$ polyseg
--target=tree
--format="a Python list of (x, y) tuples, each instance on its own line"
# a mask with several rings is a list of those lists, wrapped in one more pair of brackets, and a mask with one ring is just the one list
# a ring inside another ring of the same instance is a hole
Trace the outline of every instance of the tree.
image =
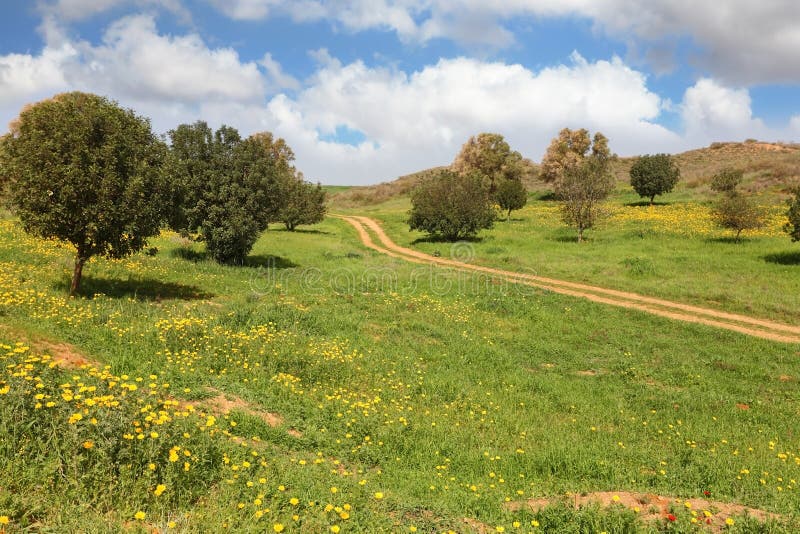
[(793, 242), (800, 241), (800, 186), (794, 190), (794, 198), (789, 203), (789, 208), (787, 213), (788, 221), (784, 227), (784, 229), (790, 236)]
[(729, 168), (725, 168), (716, 173), (712, 178), (710, 189), (717, 192), (730, 194), (736, 191), (743, 180), (743, 171), (738, 169)]
[(303, 224), (313, 224), (323, 221), (326, 211), (326, 194), (319, 184), (315, 185), (304, 181), (299, 175), (287, 181), (282, 199), (282, 205), (279, 212), (278, 220), (284, 223), (288, 231), (294, 231), (297, 226)]
[(717, 202), (713, 209), (712, 214), (718, 225), (724, 228), (735, 231), (735, 240), (739, 242), (742, 231), (760, 228), (765, 225), (765, 216), (763, 210), (753, 202), (751, 198), (740, 192), (734, 190), (724, 195)]
[(182, 125), (169, 132), (171, 143), (168, 167), (173, 188), (170, 221), (174, 230), (200, 233), (211, 256), (220, 263), (242, 264), (258, 237), (266, 228), (270, 220), (275, 220), (281, 204), (282, 184), (296, 173), (291, 163), (294, 157), (290, 149), (282, 139), (274, 139), (271, 133), (260, 133), (243, 140), (234, 128), (223, 126), (213, 133), (206, 123), (200, 121), (192, 125)]
[(573, 130), (565, 128), (560, 131), (558, 136), (552, 140), (542, 161), (541, 178), (548, 183), (556, 183), (563, 175), (566, 170), (580, 166), (592, 145), (589, 131), (585, 129)]
[(492, 195), (502, 179), (520, 180), (524, 171), (523, 159), (519, 152), (512, 151), (502, 135), (491, 133), (482, 133), (472, 137), (463, 145), (452, 166), (452, 170), (457, 173), (463, 175), (478, 173), (486, 177), (489, 183), (489, 190)]
[(527, 202), (527, 190), (520, 180), (508, 179), (502, 179), (499, 184), (495, 193), (494, 197), (500, 208), (507, 212), (507, 220), (510, 220), (511, 211), (521, 209)]
[(680, 178), (680, 170), (672, 158), (666, 154), (658, 154), (654, 155), (645, 155), (638, 158), (633, 164), (630, 170), (630, 182), (635, 191), (642, 197), (649, 198), (652, 206), (655, 196), (672, 191)]
[(84, 264), (93, 256), (120, 258), (141, 250), (149, 237), (158, 234), (163, 217), (164, 189), (160, 172), (166, 148), (152, 132), (149, 121), (103, 97), (78, 91), (58, 95), (25, 108), (12, 126), (10, 134), (4, 138), (0, 165), (10, 184), (10, 206), (20, 218), (24, 230), (39, 237), (63, 240), (73, 245), (76, 251), (69, 295), (75, 295), (79, 291)]
[(601, 133), (596, 133), (592, 143), (592, 151), (588, 156), (584, 156), (578, 161), (563, 166), (559, 176), (555, 183), (555, 191), (556, 195), (562, 203), (561, 210), (564, 222), (578, 229), (578, 241), (582, 243), (584, 231), (593, 227), (602, 213), (601, 203), (614, 189), (615, 181), (610, 169), (610, 153), (608, 149), (607, 139)]
[(442, 170), (424, 179), (412, 193), (411, 198), (412, 207), (408, 221), (411, 230), (421, 230), (450, 241), (474, 237), (481, 229), (492, 228), (495, 215), (488, 189), (483, 177), (479, 174), (461, 175), (448, 170)]

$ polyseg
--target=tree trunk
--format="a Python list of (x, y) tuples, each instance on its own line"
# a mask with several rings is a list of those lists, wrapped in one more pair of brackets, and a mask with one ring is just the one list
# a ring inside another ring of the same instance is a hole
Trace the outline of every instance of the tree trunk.
[(82, 270), (86, 260), (81, 254), (77, 254), (75, 259), (74, 268), (73, 274), (70, 287), (70, 296), (75, 296), (79, 290), (82, 276)]
[(579, 228), (578, 231), (578, 241), (580, 244), (583, 240), (583, 228)]
[(650, 206), (652, 206), (654, 202), (654, 199), (655, 195), (652, 195), (650, 198)]
[(742, 229), (738, 229), (736, 234), (735, 241), (738, 242), (740, 241), (740, 235), (742, 231)]
[(507, 218), (507, 222), (510, 221), (510, 216), (512, 211), (510, 208), (508, 211)]

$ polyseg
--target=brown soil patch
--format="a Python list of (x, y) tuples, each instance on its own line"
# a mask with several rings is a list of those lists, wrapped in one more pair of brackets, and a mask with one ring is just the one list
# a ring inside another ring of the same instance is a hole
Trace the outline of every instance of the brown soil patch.
[[(604, 507), (622, 506), (638, 512), (644, 521), (663, 520), (674, 510), (682, 509), (696, 511), (699, 522), (716, 532), (725, 527), (725, 520), (732, 516), (740, 516), (746, 514), (763, 522), (769, 519), (781, 519), (780, 515), (742, 505), (702, 499), (682, 499), (651, 494), (628, 492), (593, 492), (595, 493), (569, 495), (560, 500), (578, 508), (594, 504)], [(526, 507), (536, 511), (560, 501), (557, 499), (533, 499), (508, 503), (505, 507), (512, 512)], [(711, 513), (708, 518), (706, 512)]]
[(216, 389), (209, 388), (209, 391), (216, 393), (214, 397), (203, 400), (201, 404), (206, 407), (217, 413), (226, 414), (233, 410), (237, 410), (260, 419), (272, 427), (277, 427), (283, 423), (283, 419), (279, 414), (271, 412), (266, 412), (254, 409), (248, 402), (238, 397), (226, 394)]
[(62, 367), (66, 368), (77, 369), (87, 365), (97, 366), (98, 364), (79, 352), (74, 346), (66, 343), (53, 343), (43, 340), (32, 342), (34, 350), (44, 354), (50, 355), (55, 363)]
[(474, 531), (480, 534), (485, 534), (489, 532), (494, 531), (491, 527), (475, 519), (469, 518), (464, 518), (463, 523), (469, 527)]
[[(445, 258), (432, 256), (413, 249), (399, 246), (391, 240), (375, 220), (360, 216), (338, 216), (354, 227), (364, 245), (385, 255), (415, 263), (432, 264), (498, 275), (509, 281), (597, 302), (636, 310), (671, 319), (711, 326), (769, 340), (786, 343), (800, 343), (800, 326), (784, 324), (773, 321), (660, 299), (633, 293), (573, 282), (465, 263)], [(372, 239), (370, 232), (377, 236), (383, 246), (376, 244)]]
[(581, 370), (576, 372), (576, 375), (580, 376), (584, 376), (591, 377), (596, 376), (600, 373), (594, 370)]
[(797, 380), (793, 377), (789, 375), (780, 375), (779, 377), (779, 381), (784, 382), (793, 382)]

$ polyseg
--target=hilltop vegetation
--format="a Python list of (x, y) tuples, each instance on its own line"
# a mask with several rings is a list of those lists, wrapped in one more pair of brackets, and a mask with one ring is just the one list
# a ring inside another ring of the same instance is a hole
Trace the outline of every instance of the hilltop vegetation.
[[(678, 191), (703, 193), (708, 190), (712, 176), (725, 168), (741, 168), (745, 174), (744, 188), (751, 192), (769, 192), (786, 193), (792, 183), (800, 182), (800, 144), (791, 144), (750, 141), (742, 143), (733, 142), (715, 143), (708, 147), (685, 152), (672, 156), (681, 171), (682, 181)], [(393, 181), (373, 186), (354, 187), (332, 195), (332, 206), (346, 208), (382, 203), (391, 199), (408, 195), (420, 179), (437, 169), (429, 169), (401, 177)], [(620, 187), (624, 187), (630, 181), (629, 172), (636, 158), (616, 158), (610, 165)], [(524, 160), (527, 169), (523, 177), (523, 181), (530, 191), (542, 191), (548, 188), (539, 178), (540, 166), (528, 160)]]

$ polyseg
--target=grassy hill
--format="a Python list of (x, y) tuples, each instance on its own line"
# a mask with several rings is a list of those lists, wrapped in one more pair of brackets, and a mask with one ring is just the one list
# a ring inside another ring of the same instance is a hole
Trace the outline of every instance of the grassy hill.
[[(708, 147), (684, 152), (674, 156), (682, 172), (682, 181), (679, 187), (691, 191), (706, 192), (711, 176), (724, 167), (735, 167), (745, 171), (744, 189), (754, 192), (768, 191), (785, 192), (788, 185), (800, 181), (800, 144), (771, 143), (755, 141), (741, 142), (724, 142), (714, 143)], [(331, 204), (336, 207), (352, 207), (376, 204), (407, 195), (421, 179), (442, 166), (399, 177), (393, 181), (371, 186), (352, 187), (344, 191), (332, 192)], [(628, 173), (635, 157), (617, 158), (612, 169), (621, 185), (629, 182)], [(531, 172), (524, 180), (531, 191), (547, 189), (547, 185), (536, 179), (538, 165), (529, 161)]]

